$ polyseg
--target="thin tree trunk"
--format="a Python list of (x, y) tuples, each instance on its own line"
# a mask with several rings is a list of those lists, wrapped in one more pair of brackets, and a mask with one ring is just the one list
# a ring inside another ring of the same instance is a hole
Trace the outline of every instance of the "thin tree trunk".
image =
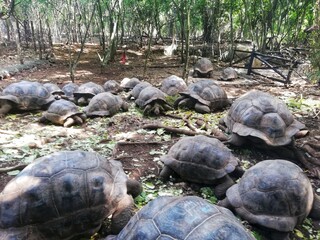
[(33, 22), (34, 21), (29, 22), (31, 23), (31, 30), (33, 45), (35, 53), (37, 50), (37, 43), (35, 33)]
[(48, 30), (48, 39), (50, 48), (52, 49), (53, 47), (52, 34), (49, 22), (49, 20), (47, 17), (46, 22)]
[(24, 63), (24, 59), (21, 48), (21, 42), (19, 36), (20, 36), (19, 29), (19, 23), (17, 18), (13, 19), (15, 18), (11, 17), (13, 21), (14, 19), (15, 21), (14, 30), (15, 36), (16, 48), (20, 63), (22, 64)]
[[(81, 45), (80, 51), (78, 53), (76, 57), (76, 59), (71, 59), (71, 53), (69, 53), (70, 59), (70, 77), (73, 83), (74, 81), (76, 68), (79, 62), (81, 56), (83, 52), (84, 47), (88, 34), (90, 26), (91, 25), (98, 1), (96, 0), (94, 4), (94, 6), (92, 11), (91, 16), (88, 23), (86, 27), (86, 31), (82, 40)], [(70, 51), (71, 51), (70, 47), (69, 50)]]
[(190, 8), (191, 8), (190, 4), (186, 3), (187, 4), (186, 23), (185, 42), (186, 40), (185, 55), (185, 59), (183, 73), (183, 78), (188, 85), (188, 74), (189, 60), (189, 56), (190, 38)]

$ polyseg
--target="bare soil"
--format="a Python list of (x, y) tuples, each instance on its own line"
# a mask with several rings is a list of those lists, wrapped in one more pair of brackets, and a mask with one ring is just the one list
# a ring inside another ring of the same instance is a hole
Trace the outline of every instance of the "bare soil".
[[(156, 189), (160, 185), (157, 177), (161, 169), (160, 156), (168, 151), (171, 146), (182, 136), (178, 134), (159, 130), (152, 131), (144, 129), (144, 125), (152, 123), (157, 124), (164, 123), (170, 126), (188, 128), (186, 119), (175, 119), (169, 116), (153, 117), (144, 117), (131, 100), (129, 112), (120, 113), (110, 118), (89, 119), (83, 126), (66, 129), (62, 127), (51, 125), (44, 125), (37, 122), (42, 112), (30, 113), (10, 114), (0, 120), (0, 168), (10, 167), (22, 163), (28, 163), (38, 157), (55, 151), (67, 149), (75, 149), (94, 150), (105, 156), (117, 159), (123, 163), (123, 167), (130, 177), (141, 181), (145, 184), (151, 182)], [(79, 84), (90, 81), (104, 85), (106, 80), (115, 80), (119, 82), (126, 77), (135, 77), (149, 82), (156, 86), (160, 86), (162, 80), (171, 75), (181, 76), (182, 67), (177, 56), (171, 57), (165, 57), (161, 51), (155, 49), (151, 54), (146, 72), (144, 74), (144, 57), (142, 49), (128, 49), (127, 54), (127, 61), (125, 65), (120, 62), (122, 51), (117, 52), (116, 61), (109, 64), (102, 71), (97, 53), (99, 49), (97, 45), (87, 45), (77, 68), (75, 83)], [(302, 99), (320, 100), (319, 88), (297, 74), (293, 74), (293, 83), (288, 87), (265, 78), (247, 75), (239, 68), (240, 78), (229, 82), (219, 81), (226, 91), (229, 97), (235, 98), (252, 89), (259, 89), (273, 94), (285, 100), (290, 104), (297, 103)], [(24, 79), (32, 79), (41, 82), (49, 82), (56, 83), (60, 86), (70, 82), (68, 46), (62, 45), (56, 45), (53, 51), (55, 58), (45, 62), (41, 66), (20, 72), (9, 78), (0, 81), (0, 89), (14, 82)], [(306, 110), (299, 108), (292, 108), (297, 119), (305, 124), (309, 132), (307, 136), (296, 141), (298, 146), (310, 141), (320, 143), (319, 105)], [(248, 167), (261, 160), (273, 158), (272, 153), (264, 152), (254, 148), (238, 148), (229, 146), (237, 157)], [(174, 111), (170, 113), (182, 118), (187, 116), (194, 128), (200, 131), (194, 120), (199, 119), (204, 120), (214, 131), (220, 131), (216, 128), (219, 119), (225, 114), (226, 110), (218, 113), (201, 115), (193, 112)], [(316, 239), (317, 231), (320, 227), (319, 222), (313, 222), (310, 227), (300, 226), (291, 235), (291, 239)], [(17, 64), (18, 60), (13, 49), (9, 48), (0, 55), (0, 69)], [(305, 170), (313, 185), (315, 191), (320, 190), (319, 170), (312, 171), (299, 163)], [(194, 194), (201, 195), (195, 186), (178, 183), (174, 186), (182, 189), (182, 194)], [(0, 173), (0, 192), (15, 174)], [(216, 61), (213, 80), (218, 80), (225, 65)], [(36, 58), (31, 51), (25, 51), (25, 58), (30, 61)], [(198, 80), (190, 77), (188, 83)], [(80, 47), (75, 46), (73, 50), (77, 52)], [(124, 98), (129, 93), (121, 93)]]

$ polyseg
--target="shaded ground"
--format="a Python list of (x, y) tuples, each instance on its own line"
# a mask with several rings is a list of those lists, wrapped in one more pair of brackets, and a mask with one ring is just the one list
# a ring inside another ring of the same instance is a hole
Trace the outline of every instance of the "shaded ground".
[[(171, 183), (163, 184), (157, 178), (162, 166), (158, 157), (166, 153), (173, 144), (179, 139), (180, 135), (166, 132), (162, 129), (154, 130), (142, 129), (146, 124), (159, 123), (188, 130), (187, 123), (191, 124), (198, 131), (209, 134), (213, 128), (216, 132), (219, 119), (225, 114), (227, 110), (213, 114), (198, 114), (193, 112), (173, 111), (169, 113), (181, 119), (168, 116), (157, 117), (143, 117), (140, 111), (130, 102), (129, 112), (118, 114), (110, 118), (89, 119), (82, 127), (74, 127), (67, 129), (52, 125), (44, 125), (37, 123), (42, 112), (34, 113), (10, 114), (0, 120), (0, 168), (12, 166), (22, 163), (30, 163), (36, 158), (56, 151), (81, 149), (89, 151), (96, 151), (105, 156), (115, 158), (122, 162), (125, 170), (130, 177), (140, 180), (144, 186), (144, 192), (137, 202), (137, 206), (141, 206), (150, 200), (160, 195), (196, 194), (211, 200), (212, 195), (207, 188), (196, 187), (183, 183)], [(131, 49), (127, 54), (128, 60), (126, 66), (118, 61), (109, 65), (101, 72), (96, 46), (87, 46), (77, 70), (76, 79), (77, 84), (90, 81), (102, 84), (107, 80), (115, 79), (119, 82), (125, 77), (136, 77), (158, 86), (164, 78), (174, 74), (180, 76), (183, 69), (176, 57), (164, 57), (161, 51), (154, 51), (148, 64), (147, 72), (143, 75), (144, 63), (144, 58), (137, 49)], [(310, 134), (306, 137), (298, 140), (298, 144), (310, 141), (320, 141), (319, 107), (319, 88), (307, 82), (298, 75), (294, 73), (293, 84), (288, 88), (266, 79), (246, 75), (242, 73), (240, 78), (231, 82), (219, 82), (225, 89), (229, 97), (235, 98), (252, 89), (258, 89), (269, 92), (285, 100), (297, 119), (306, 124)], [(68, 46), (60, 45), (54, 48), (55, 59), (35, 68), (17, 73), (11, 78), (0, 81), (0, 89), (13, 82), (25, 79), (34, 79), (41, 82), (54, 82), (61, 86), (70, 82), (68, 66)], [(235, 148), (231, 147), (234, 153), (242, 162), (243, 166), (248, 168), (258, 161), (271, 158), (271, 154), (254, 149), (246, 148)], [(292, 239), (317, 239), (320, 235), (316, 230), (320, 223), (311, 223), (309, 220), (292, 233)], [(18, 63), (17, 58), (9, 51), (5, 51), (0, 58), (0, 69)], [(7, 173), (0, 173), (0, 192), (10, 179), (14, 177), (17, 171)], [(311, 180), (316, 191), (320, 189), (319, 175), (311, 171), (305, 170)], [(223, 65), (215, 64), (214, 80), (219, 78)], [(201, 130), (197, 123), (199, 119), (205, 122), (211, 128), (207, 130)], [(33, 59), (32, 53), (27, 52), (25, 57)], [(189, 77), (189, 83), (198, 80)], [(118, 52), (117, 61), (121, 56), (121, 51)], [(129, 93), (122, 93), (123, 98)], [(182, 118), (188, 116), (187, 120)]]

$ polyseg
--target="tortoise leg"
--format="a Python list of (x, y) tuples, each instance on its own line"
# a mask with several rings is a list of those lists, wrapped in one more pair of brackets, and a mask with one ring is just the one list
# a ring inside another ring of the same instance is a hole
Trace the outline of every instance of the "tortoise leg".
[(163, 105), (164, 110), (169, 111), (174, 109), (170, 106), (171, 105), (166, 104)]
[(244, 144), (246, 142), (244, 138), (239, 136), (238, 134), (233, 133), (228, 141), (231, 144), (236, 146), (240, 146)]
[(81, 125), (85, 122), (84, 121), (81, 116), (76, 115), (72, 117), (74, 120), (76, 124)]
[(316, 220), (320, 220), (320, 196), (318, 196), (315, 192), (314, 194), (314, 198), (313, 205), (311, 211), (308, 216), (309, 217)]
[(231, 173), (232, 177), (238, 178), (237, 179), (242, 177), (245, 172), (245, 171), (242, 167), (238, 165), (239, 166), (236, 166), (234, 171)]
[(118, 204), (117, 209), (112, 215), (111, 232), (114, 234), (118, 234), (124, 227), (128, 222), (130, 219), (134, 214), (133, 210), (134, 204), (133, 198), (129, 195), (126, 195)]
[(235, 183), (229, 175), (227, 175), (220, 179), (218, 185), (215, 186), (214, 191), (215, 196), (219, 199), (222, 199), (225, 195), (228, 188), (235, 184)]
[(195, 107), (194, 107), (197, 112), (202, 113), (210, 113), (211, 111), (209, 107), (203, 104), (197, 102), (195, 105)]
[(174, 103), (173, 106), (176, 110), (177, 109), (181, 101), (185, 99), (185, 98), (186, 97), (182, 96), (178, 98), (177, 98)]
[(74, 117), (70, 117), (68, 118), (67, 118), (63, 125), (65, 127), (71, 127), (75, 122), (76, 121), (72, 118)]
[(149, 103), (148, 105), (146, 105), (143, 111), (143, 115), (147, 116), (148, 115), (149, 115), (153, 108), (152, 107)]
[(178, 107), (181, 108), (191, 109), (194, 108), (194, 101), (193, 103), (192, 99), (188, 98), (187, 98), (183, 99), (183, 100), (179, 102)]
[(165, 165), (161, 171), (159, 176), (162, 181), (168, 181), (170, 177), (171, 176), (175, 173), (174, 172), (170, 167), (166, 166)]
[(132, 195), (133, 199), (134, 198), (141, 194), (142, 190), (142, 188), (141, 184), (137, 181), (133, 179), (128, 179), (126, 183), (127, 187), (127, 192), (128, 194)]
[(233, 209), (233, 207), (229, 201), (227, 197), (225, 197), (225, 198), (219, 201), (218, 201), (217, 205), (220, 206), (227, 208), (232, 211)]
[(44, 115), (38, 120), (39, 123), (46, 124), (50, 122)]
[(10, 104), (10, 102), (5, 100), (4, 101), (0, 101), (0, 117), (4, 116), (6, 114), (13, 108), (12, 104)]

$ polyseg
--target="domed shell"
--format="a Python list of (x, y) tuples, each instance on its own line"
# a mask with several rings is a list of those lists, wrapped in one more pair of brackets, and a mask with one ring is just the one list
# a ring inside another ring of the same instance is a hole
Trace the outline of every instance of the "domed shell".
[(82, 114), (74, 103), (63, 99), (59, 99), (61, 100), (57, 100), (51, 104), (47, 111), (44, 114), (45, 118), (54, 123), (61, 125), (63, 125), (67, 118), (71, 117), (75, 115), (80, 115)]
[(134, 215), (125, 228), (121, 231), (119, 235), (113, 238), (107, 239), (125, 239), (127, 240), (142, 239), (154, 240), (159, 239), (199, 239), (204, 240), (221, 239), (244, 240), (253, 240), (255, 239), (234, 215), (227, 209), (211, 204), (207, 201), (199, 197), (193, 196), (178, 197), (165, 196), (156, 198), (156, 199), (150, 202)]
[(253, 90), (238, 98), (231, 106), (224, 120), (229, 132), (245, 138), (252, 137), (260, 139), (266, 144), (270, 146), (282, 146), (290, 144), (294, 135), (302, 129), (305, 128), (305, 125), (296, 120), (288, 109), (285, 103), (279, 99), (267, 93), (261, 91)]
[(160, 90), (167, 94), (167, 95), (172, 96), (179, 94), (179, 92), (185, 91), (187, 88), (187, 86), (184, 80), (177, 76), (173, 75), (169, 77), (164, 79), (161, 84)]
[(231, 67), (229, 67), (225, 68), (222, 72), (222, 80), (229, 81), (227, 80), (232, 80), (238, 78), (238, 74), (236, 70), (235, 69)]
[(102, 86), (93, 82), (88, 82), (79, 86), (79, 87), (74, 93), (75, 98), (77, 96), (81, 97), (84, 96), (92, 97), (100, 93), (104, 92), (104, 90)]
[(149, 104), (150, 104), (155, 101), (160, 102), (166, 103), (166, 99), (165, 101), (166, 94), (157, 88), (152, 86), (150, 86), (145, 88), (140, 92), (140, 93), (137, 100), (135, 102), (138, 106), (142, 108)]
[(132, 98), (136, 99), (138, 98), (140, 93), (143, 89), (147, 87), (152, 86), (149, 82), (145, 82), (143, 81), (134, 86), (130, 93), (130, 97), (134, 97)]
[(125, 78), (121, 81), (120, 86), (126, 91), (128, 91), (133, 89), (135, 85), (136, 86), (138, 83), (142, 82), (137, 78)]
[(227, 191), (226, 195), (228, 200), (240, 217), (253, 224), (257, 224), (269, 228), (280, 231), (287, 232), (292, 231), (296, 225), (302, 223), (311, 210), (313, 202), (313, 192), (311, 184), (309, 180), (300, 167), (293, 163), (285, 160), (277, 159), (273, 160), (265, 160), (258, 163), (246, 171), (238, 183), (230, 187)]
[(10, 101), (14, 103), (16, 109), (25, 110), (36, 110), (40, 109), (45, 108), (51, 104), (55, 99), (43, 85), (37, 82), (33, 82), (24, 80), (19, 82), (13, 83), (9, 85), (4, 89), (0, 98), (1, 99)]
[(126, 207), (132, 207), (133, 203), (133, 198), (126, 192), (130, 192), (127, 186), (128, 178), (124, 172), (120, 162), (113, 160), (107, 160), (99, 154), (93, 152), (75, 151), (61, 151), (37, 159), (29, 165), (7, 184), (3, 191), (0, 194), (0, 235), (9, 237), (5, 239), (79, 239), (82, 237), (89, 237), (99, 230), (103, 221), (117, 210), (120, 214), (124, 208), (122, 200), (127, 199), (130, 204)]
[(57, 84), (51, 83), (46, 83), (42, 85), (53, 95), (64, 95), (64, 93)]
[(95, 96), (90, 100), (89, 104), (84, 110), (87, 116), (91, 117), (98, 116), (112, 116), (121, 110), (128, 110), (128, 108), (127, 104), (123, 101), (121, 97), (117, 95), (115, 95), (109, 92), (103, 92), (105, 93), (100, 93)]
[(104, 83), (103, 87), (106, 92), (110, 92), (114, 94), (116, 94), (122, 91), (122, 88), (118, 82), (114, 80), (109, 80)]
[(213, 71), (213, 65), (210, 59), (206, 58), (200, 58), (196, 63), (194, 66), (194, 71), (201, 74), (206, 74)]
[(224, 144), (217, 139), (199, 135), (199, 136), (184, 137), (172, 146), (167, 154), (162, 156), (160, 159), (165, 165), (170, 167), (175, 172), (183, 179), (192, 182), (209, 184), (213, 184), (217, 180), (234, 171), (239, 164), (239, 161)]
[[(211, 111), (217, 110), (222, 108), (228, 105), (229, 103), (227, 95), (223, 88), (222, 88), (218, 85), (212, 80), (201, 80), (196, 82), (189, 85), (187, 91), (183, 92), (180, 92), (180, 96), (181, 95), (185, 98), (190, 98), (195, 100), (195, 101), (200, 103), (209, 107)], [(174, 104), (176, 105), (180, 104), (178, 103), (183, 99), (179, 98), (178, 98), (176, 103)]]
[(77, 91), (79, 87), (77, 84), (73, 83), (69, 83), (65, 85), (62, 88), (62, 90), (67, 97), (71, 100), (74, 98), (73, 93)]

